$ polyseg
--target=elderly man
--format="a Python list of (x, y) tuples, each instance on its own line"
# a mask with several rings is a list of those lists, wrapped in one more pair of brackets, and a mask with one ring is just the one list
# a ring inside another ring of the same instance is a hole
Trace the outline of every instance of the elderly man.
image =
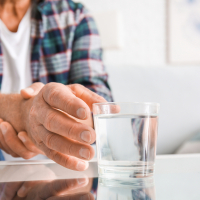
[[(85, 170), (88, 166), (87, 161), (91, 159), (94, 155), (94, 149), (90, 146), (95, 140), (95, 133), (93, 127), (91, 114), (92, 104), (96, 102), (112, 101), (110, 90), (107, 81), (107, 74), (102, 62), (102, 53), (98, 31), (92, 18), (83, 5), (79, 3), (75, 3), (70, 0), (46, 0), (42, 1), (20, 0), (2, 0), (0, 6), (0, 85), (1, 89), (0, 100), (0, 148), (15, 157), (21, 156), (27, 159), (34, 156), (39, 153), (43, 154), (58, 163), (70, 169), (77, 170)], [(33, 82), (39, 82), (32, 85)]]

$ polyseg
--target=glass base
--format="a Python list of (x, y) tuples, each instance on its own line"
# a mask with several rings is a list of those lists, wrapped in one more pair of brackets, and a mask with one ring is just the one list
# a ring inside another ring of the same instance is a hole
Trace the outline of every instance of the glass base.
[(113, 179), (99, 177), (99, 184), (103, 185), (101, 186), (112, 187), (117, 187), (138, 188), (146, 188), (153, 187), (154, 185), (154, 180), (153, 176), (149, 176), (151, 177), (141, 178), (130, 178), (126, 179), (112, 178)]
[(139, 165), (141, 166), (128, 167), (126, 166), (111, 166), (99, 165), (98, 168), (99, 177), (106, 178), (120, 178), (124, 179), (137, 178), (149, 177), (153, 175), (154, 171), (154, 164), (150, 165), (144, 166)]

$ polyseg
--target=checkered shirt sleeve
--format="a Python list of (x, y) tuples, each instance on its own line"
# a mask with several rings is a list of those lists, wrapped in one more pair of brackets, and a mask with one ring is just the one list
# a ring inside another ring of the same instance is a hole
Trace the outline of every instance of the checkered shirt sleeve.
[(69, 80), (70, 84), (76, 83), (81, 84), (98, 94), (104, 97), (108, 101), (112, 101), (112, 97), (109, 86), (107, 82), (108, 76), (102, 61), (102, 51), (100, 37), (94, 20), (87, 10), (83, 7), (81, 16), (82, 16), (80, 21), (76, 28), (72, 50), (72, 56), (70, 69)]

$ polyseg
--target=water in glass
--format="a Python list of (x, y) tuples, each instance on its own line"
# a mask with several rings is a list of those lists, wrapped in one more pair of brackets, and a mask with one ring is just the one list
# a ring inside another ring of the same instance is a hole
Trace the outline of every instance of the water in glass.
[(118, 176), (127, 177), (133, 177), (148, 176), (153, 173), (154, 166), (154, 162), (156, 151), (157, 129), (158, 123), (158, 119), (157, 115), (146, 115), (114, 114), (102, 114), (94, 116), (96, 135), (97, 133), (97, 139), (99, 174), (103, 177), (104, 175), (109, 176), (114, 176), (118, 173)]

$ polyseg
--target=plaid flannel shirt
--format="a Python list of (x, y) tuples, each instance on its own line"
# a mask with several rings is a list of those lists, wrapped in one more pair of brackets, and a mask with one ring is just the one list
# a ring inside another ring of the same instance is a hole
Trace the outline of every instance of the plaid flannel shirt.
[[(66, 85), (76, 83), (81, 84), (98, 94), (102, 96), (108, 101), (112, 101), (112, 98), (109, 86), (107, 82), (107, 74), (104, 66), (102, 62), (102, 52), (99, 35), (94, 20), (83, 5), (79, 3), (75, 3), (70, 0), (43, 0), (37, 3), (33, 3), (32, 7), (31, 26), (31, 64), (32, 82), (42, 82), (45, 84), (51, 82), (58, 82)], [(0, 42), (0, 89), (3, 76), (3, 54), (1, 46), (1, 39)], [(0, 149), (0, 160), (3, 160), (3, 156)]]
[[(45, 84), (51, 82), (58, 82), (66, 85), (76, 83), (81, 84), (100, 95), (109, 101), (112, 101), (110, 90), (107, 81), (107, 74), (104, 66), (102, 62), (102, 52), (99, 35), (95, 23), (93, 19), (86, 9), (82, 4), (74, 2), (70, 0), (43, 0), (37, 3), (33, 3), (32, 7), (31, 28), (31, 62), (32, 82), (42, 82)], [(3, 54), (0, 41), (0, 88), (3, 75)]]

